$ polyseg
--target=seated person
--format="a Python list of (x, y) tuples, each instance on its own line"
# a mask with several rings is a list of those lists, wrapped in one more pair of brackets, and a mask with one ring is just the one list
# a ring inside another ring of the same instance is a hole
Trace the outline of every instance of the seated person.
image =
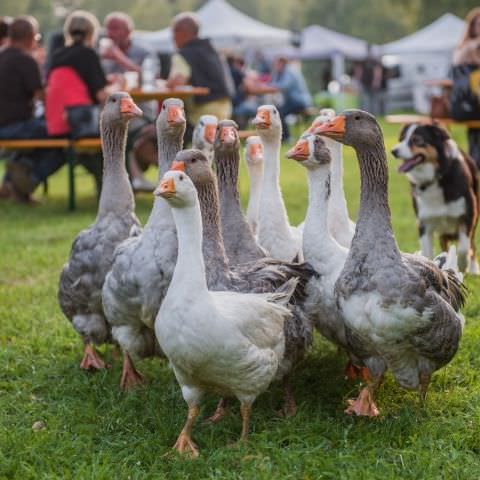
[(224, 67), (221, 58), (208, 39), (202, 39), (198, 38), (199, 24), (194, 14), (188, 12), (177, 15), (173, 20), (172, 25), (174, 42), (178, 50), (172, 57), (172, 63), (167, 86), (172, 87), (189, 84), (194, 86), (209, 87), (210, 93), (205, 96), (195, 96), (191, 102), (186, 103), (188, 119), (191, 125), (196, 125), (201, 116), (205, 114), (215, 115), (219, 119), (230, 118), (232, 110)]
[[(99, 56), (93, 48), (99, 29), (99, 23), (95, 16), (88, 12), (79, 10), (71, 13), (65, 21), (64, 28), (65, 45), (56, 49), (53, 53), (47, 78), (46, 95), (46, 115), (47, 129), (50, 136), (67, 137), (72, 133), (67, 117), (66, 108), (76, 106), (87, 106), (104, 103), (109, 93), (117, 87), (116, 85), (109, 86), (101, 65)], [(77, 160), (94, 176), (98, 194), (101, 187), (102, 168), (101, 161), (96, 154), (83, 153), (77, 155)]]
[(287, 115), (301, 112), (312, 105), (312, 100), (304, 78), (300, 70), (292, 67), (285, 57), (280, 57), (275, 60), (273, 67), (271, 85), (280, 89), (283, 96), (283, 103), (278, 109), (282, 120), (283, 134), (283, 139), (289, 139), (289, 134), (288, 126), (285, 120)]
[[(122, 12), (112, 12), (105, 17), (104, 26), (107, 37), (110, 41), (105, 47), (101, 46), (100, 51), (103, 68), (109, 79), (120, 80), (123, 74), (128, 71), (134, 71), (140, 75), (143, 61), (150, 55), (154, 55), (153, 52), (135, 43), (131, 36), (134, 29), (134, 23), (130, 16)], [(156, 150), (156, 137), (151, 135), (152, 129), (147, 126), (154, 122), (157, 112), (157, 102), (152, 102), (143, 102), (139, 105), (144, 113), (144, 117), (132, 120), (129, 125), (129, 143), (135, 146), (128, 154), (129, 171), (132, 178), (132, 185), (135, 191), (153, 191), (155, 186), (144, 178), (144, 171), (151, 165), (158, 165)], [(140, 150), (137, 145), (143, 145)]]
[(233, 109), (233, 117), (240, 128), (246, 128), (250, 119), (255, 117), (257, 109), (259, 105), (258, 98), (250, 94), (255, 88), (258, 83), (257, 79), (252, 74), (252, 72), (246, 72), (243, 58), (231, 56), (227, 59), (235, 89), (235, 94), (232, 99)]
[[(8, 46), (0, 51), (0, 139), (26, 139), (47, 138), (47, 132), (44, 119), (34, 117), (35, 102), (43, 99), (44, 94), (39, 66), (31, 55), (35, 51), (39, 34), (37, 21), (31, 16), (22, 16), (14, 19), (9, 28), (9, 39)], [(37, 186), (62, 166), (65, 161), (63, 151), (56, 149), (48, 150), (40, 149), (36, 151), (17, 153), (7, 166), (7, 173), (0, 188), (0, 197), (9, 198), (28, 203), (32, 202), (31, 195)]]

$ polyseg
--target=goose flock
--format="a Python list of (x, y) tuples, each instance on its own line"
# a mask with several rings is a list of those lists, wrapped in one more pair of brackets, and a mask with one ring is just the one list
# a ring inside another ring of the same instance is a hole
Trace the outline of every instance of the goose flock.
[[(194, 131), (193, 149), (182, 149), (186, 123), (183, 102), (177, 98), (164, 101), (157, 119), (159, 182), (150, 216), (142, 229), (135, 213), (134, 198), (125, 167), (125, 146), (129, 120), (142, 114), (127, 93), (114, 93), (106, 101), (100, 121), (104, 163), (103, 185), (96, 222), (77, 236), (60, 277), (59, 304), (84, 343), (83, 369), (101, 369), (107, 366), (94, 347), (108, 342), (119, 346), (124, 353), (120, 388), (127, 390), (145, 382), (134, 363), (152, 355), (168, 359), (188, 407), (187, 419), (173, 448), (192, 458), (200, 453), (191, 436), (204, 393), (216, 393), (221, 400), (210, 421), (220, 420), (230, 399), (238, 398), (242, 420), (241, 441), (247, 440), (253, 401), (276, 380), (284, 385), (283, 416), (294, 415), (297, 409), (290, 379), (312, 344), (314, 329), (348, 354), (347, 377), (362, 380), (358, 397), (349, 401), (345, 413), (372, 417), (380, 414), (374, 397), (388, 369), (402, 387), (417, 390), (424, 401), (432, 374), (451, 360), (458, 349), (464, 322), (459, 312), (466, 298), (453, 247), (433, 261), (400, 251), (393, 234), (388, 203), (388, 171), (382, 132), (374, 116), (359, 110), (349, 110), (338, 116), (331, 110), (323, 110), (286, 156), (307, 170), (309, 199), (305, 221), (296, 227), (289, 222), (280, 186), (281, 120), (277, 109), (270, 104), (259, 107), (254, 123), (258, 134), (246, 140), (245, 155), (251, 186), (247, 214), (242, 211), (238, 188), (240, 141), (236, 122), (204, 115)], [(357, 225), (350, 220), (343, 190), (342, 143), (356, 151), (361, 173), (361, 199)]]

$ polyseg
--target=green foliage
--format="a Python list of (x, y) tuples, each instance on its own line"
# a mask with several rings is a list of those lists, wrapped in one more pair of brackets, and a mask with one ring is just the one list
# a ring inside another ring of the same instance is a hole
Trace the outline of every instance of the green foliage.
[[(253, 412), (249, 445), (231, 448), (242, 428), (237, 404), (223, 423), (213, 427), (198, 423), (193, 434), (202, 451), (199, 460), (188, 462), (170, 453), (185, 418), (186, 408), (172, 372), (163, 360), (140, 361), (138, 367), (149, 379), (146, 387), (125, 395), (118, 390), (121, 360), (113, 357), (111, 347), (102, 348), (102, 354), (114, 365), (110, 370), (94, 374), (79, 371), (82, 343), (60, 311), (56, 297), (58, 277), (76, 233), (94, 220), (96, 211), (92, 180), (78, 167), (79, 210), (66, 213), (67, 177), (64, 169), (51, 179), (49, 195), (37, 209), (0, 203), (0, 479), (199, 479), (269, 479), (273, 478), (306, 479), (478, 479), (480, 444), (480, 319), (479, 278), (466, 279), (471, 293), (465, 310), (466, 328), (460, 349), (453, 362), (434, 376), (426, 407), (421, 408), (416, 394), (403, 391), (388, 377), (377, 398), (382, 414), (377, 420), (351, 418), (342, 413), (347, 399), (355, 394), (358, 386), (342, 379), (346, 358), (318, 336), (314, 348), (292, 379), (299, 408), (296, 417), (284, 420), (275, 415), (282, 394), (277, 385), (257, 399)], [(395, 233), (402, 250), (413, 251), (419, 247), (407, 179), (396, 173), (397, 161), (390, 159), (390, 200)], [(292, 224), (302, 221), (305, 214), (307, 195), (304, 168), (286, 159), (282, 163), (282, 186)], [(359, 201), (359, 174), (352, 150), (345, 149), (345, 188), (351, 216), (355, 219)], [(144, 223), (151, 208), (152, 196), (144, 195), (137, 198), (137, 210)], [(395, 143), (399, 127), (385, 126), (387, 149)], [(245, 203), (248, 187), (246, 170), (242, 164), (241, 193)], [(217, 399), (209, 397), (202, 413), (211, 414)], [(46, 428), (33, 432), (32, 425), (41, 420)], [(463, 144), (463, 131), (453, 132)]]
[[(476, 0), (405, 0), (401, 2), (397, 0), (319, 0), (282, 0), (279, 4), (278, 0), (229, 0), (232, 5), (249, 15), (269, 24), (298, 31), (308, 25), (317, 24), (376, 43), (382, 43), (395, 40), (424, 26), (437, 18), (444, 13), (451, 12), (463, 18), (469, 10), (477, 5)], [(59, 12), (58, 6), (63, 6), (68, 10), (79, 8), (89, 10), (96, 14), (101, 22), (108, 12), (115, 10), (126, 11), (134, 18), (137, 28), (147, 30), (158, 30), (168, 25), (173, 15), (184, 10), (196, 10), (207, 0), (137, 0), (133, 2), (128, 0), (44, 0), (2, 0), (2, 14), (15, 15), (28, 13), (38, 18), (45, 32), (61, 26), (62, 18), (54, 14)]]

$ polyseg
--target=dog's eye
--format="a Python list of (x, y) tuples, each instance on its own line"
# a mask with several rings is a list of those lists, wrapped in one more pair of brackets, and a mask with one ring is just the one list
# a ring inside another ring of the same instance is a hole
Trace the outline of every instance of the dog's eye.
[(413, 144), (419, 147), (422, 147), (426, 145), (425, 141), (420, 137), (415, 137), (413, 140)]

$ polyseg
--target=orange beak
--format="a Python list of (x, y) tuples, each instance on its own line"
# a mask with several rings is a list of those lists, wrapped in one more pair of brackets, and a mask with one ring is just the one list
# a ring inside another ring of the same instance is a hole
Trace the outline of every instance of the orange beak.
[(173, 161), (173, 162), (171, 165), (170, 170), (180, 171), (185, 172), (185, 163), (182, 161)]
[(160, 184), (154, 192), (154, 195), (159, 196), (160, 196), (167, 199), (172, 197), (174, 196), (176, 192), (174, 180), (173, 178), (167, 178), (169, 179), (162, 180)]
[(308, 159), (309, 155), (309, 144), (307, 140), (300, 139), (295, 145), (292, 149), (287, 152), (287, 158), (292, 159), (299, 161), (304, 161)]
[(261, 160), (263, 156), (263, 145), (261, 144), (252, 144), (250, 145), (249, 146), (249, 155), (251, 159), (257, 160)]
[(346, 117), (344, 115), (340, 115), (333, 118), (329, 121), (320, 125), (314, 126), (312, 133), (326, 136), (332, 138), (342, 140), (345, 134)]
[(213, 124), (209, 124), (205, 126), (205, 131), (204, 135), (205, 139), (208, 143), (212, 144), (214, 143), (216, 134), (217, 126)]
[(220, 137), (223, 144), (229, 145), (233, 145), (235, 143), (237, 138), (236, 131), (234, 127), (222, 127)]
[(257, 129), (267, 129), (269, 128), (271, 124), (270, 117), (270, 112), (265, 109), (261, 109), (257, 111), (257, 114), (253, 122)]
[(121, 103), (120, 108), (122, 114), (123, 114), (129, 118), (139, 117), (143, 116), (143, 112), (142, 111), (134, 102), (130, 97), (125, 97), (121, 99)]
[(184, 113), (182, 107), (172, 105), (168, 107), (167, 116), (167, 120), (168, 124), (177, 124), (185, 122), (185, 120)]

